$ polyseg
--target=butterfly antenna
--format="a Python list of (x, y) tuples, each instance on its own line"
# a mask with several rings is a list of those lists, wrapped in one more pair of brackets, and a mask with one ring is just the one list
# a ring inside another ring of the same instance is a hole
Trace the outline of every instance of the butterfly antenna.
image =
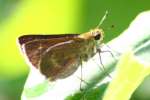
[(99, 28), (103, 23), (106, 18), (107, 18), (108, 14), (108, 10), (107, 9), (104, 15), (100, 21), (96, 28)]

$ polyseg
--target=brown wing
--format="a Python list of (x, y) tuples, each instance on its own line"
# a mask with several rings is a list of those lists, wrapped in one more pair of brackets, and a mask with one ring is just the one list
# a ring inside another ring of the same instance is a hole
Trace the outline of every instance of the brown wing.
[(59, 78), (64, 78), (70, 75), (75, 72), (81, 62), (80, 59), (81, 61), (80, 57), (86, 52), (84, 52), (86, 48), (85, 47), (85, 42), (87, 42), (83, 39), (78, 38), (74, 38), (74, 39), (64, 42), (58, 43), (53, 46), (48, 48), (43, 54), (42, 56), (39, 64), (41, 73), (45, 75), (45, 76), (50, 78), (51, 80), (55, 80)]
[(21, 45), (28, 42), (35, 40), (36, 40), (39, 39), (37, 40), (42, 39), (52, 39), (56, 38), (69, 37), (75, 37), (79, 34), (60, 34), (62, 35), (58, 34), (60, 35), (25, 35), (21, 36), (18, 38), (19, 42), (20, 46)]
[(23, 44), (20, 44), (24, 54), (26, 55), (30, 63), (37, 68), (38, 66), (39, 61), (43, 52), (50, 47), (58, 43), (67, 41), (75, 38), (75, 35), (66, 35), (61, 37), (61, 34), (58, 38), (58, 36), (51, 36), (53, 35), (48, 36), (47, 34), (47, 36), (41, 35), (36, 36), (30, 35), (26, 35), (28, 36), (24, 36), (19, 38), (19, 42)]

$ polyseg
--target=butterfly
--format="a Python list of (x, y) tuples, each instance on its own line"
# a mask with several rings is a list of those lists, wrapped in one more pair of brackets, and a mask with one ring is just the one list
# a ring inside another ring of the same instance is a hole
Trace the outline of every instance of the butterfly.
[[(99, 51), (98, 47), (102, 44), (103, 36), (104, 38), (104, 33), (102, 29), (96, 28), (92, 30), (91, 31), (80, 34), (72, 34), (52, 35), (24, 35), (19, 37), (18, 40), (20, 47), (23, 53), (26, 57), (32, 66), (33, 66), (38, 69), (41, 73), (52, 81), (54, 81), (58, 79), (62, 79), (67, 77), (73, 74), (77, 69), (82, 62), (83, 61), (87, 61), (92, 57)], [(98, 26), (102, 23), (106, 16), (104, 16), (102, 20)]]
[(39, 69), (41, 73), (51, 80), (54, 80), (68, 77), (69, 76), (75, 72), (80, 64), (81, 64), (81, 61), (86, 61), (95, 55), (97, 50), (97, 46), (101, 44), (103, 39), (103, 30), (101, 29), (95, 29), (88, 32), (84, 33), (80, 35), (76, 34), (55, 35), (24, 35), (20, 37), (19, 38), (18, 40), (24, 55), (28, 58), (28, 60), (35, 68)]

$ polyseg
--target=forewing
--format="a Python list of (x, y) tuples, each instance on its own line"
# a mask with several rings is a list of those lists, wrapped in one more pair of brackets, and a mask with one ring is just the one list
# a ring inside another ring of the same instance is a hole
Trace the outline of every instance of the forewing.
[(43, 35), (41, 36), (37, 35), (39, 36), (32, 36), (32, 34), (30, 38), (30, 36), (24, 36), (19, 38), (19, 42), (24, 55), (26, 56), (29, 62), (30, 63), (35, 67), (37, 68), (38, 66), (39, 61), (41, 58), (41, 56), (45, 51), (46, 50), (50, 47), (58, 43), (67, 41), (75, 38), (75, 35), (66, 35), (61, 37), (60, 35), (59, 38), (56, 34), (56, 36), (49, 37), (52, 35), (48, 36), (48, 37)]
[(31, 41), (43, 39), (52, 39), (65, 37), (66, 39), (66, 37), (71, 38), (75, 37), (79, 34), (60, 34), (62, 35), (58, 34), (60, 35), (24, 35), (19, 37), (18, 40), (19, 44), (21, 45)]

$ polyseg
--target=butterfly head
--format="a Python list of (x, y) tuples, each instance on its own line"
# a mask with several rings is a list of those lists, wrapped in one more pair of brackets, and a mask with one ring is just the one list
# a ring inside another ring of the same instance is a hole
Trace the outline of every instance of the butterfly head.
[(101, 29), (93, 29), (95, 30), (91, 30), (90, 32), (94, 39), (94, 40), (98, 41), (102, 41), (104, 36), (104, 31)]

